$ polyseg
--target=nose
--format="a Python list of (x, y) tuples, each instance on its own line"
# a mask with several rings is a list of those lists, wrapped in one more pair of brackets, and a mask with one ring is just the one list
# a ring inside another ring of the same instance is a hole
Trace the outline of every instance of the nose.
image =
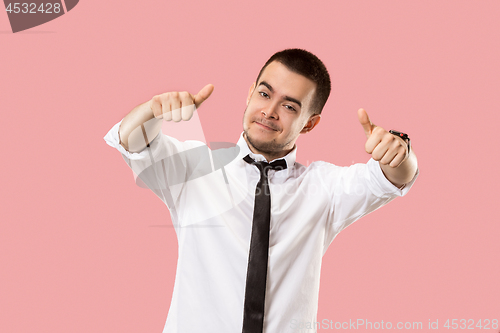
[(272, 103), (270, 104), (261, 110), (261, 112), (264, 116), (265, 118), (269, 118), (278, 119), (278, 115), (277, 111), (278, 105), (275, 105)]

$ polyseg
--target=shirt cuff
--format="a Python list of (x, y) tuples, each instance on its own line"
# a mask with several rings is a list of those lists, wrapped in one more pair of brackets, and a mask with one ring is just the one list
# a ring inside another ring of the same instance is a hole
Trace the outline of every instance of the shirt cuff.
[(375, 174), (376, 178), (379, 182), (379, 184), (383, 192), (399, 196), (403, 196), (406, 195), (416, 180), (419, 173), (418, 167), (415, 174), (411, 181), (405, 184), (400, 188), (396, 187), (395, 185), (390, 182), (384, 174), (380, 166), (380, 163), (376, 161), (371, 157), (367, 164), (370, 169), (372, 174)]
[[(145, 158), (149, 158), (149, 152), (145, 149), (139, 152), (132, 153), (126, 150), (120, 143), (119, 132), (119, 128), (123, 119), (121, 121), (114, 125), (104, 137), (105, 142), (110, 146), (117, 149), (121, 153), (126, 157), (131, 160), (140, 160)], [(156, 137), (150, 142), (150, 146), (155, 145), (159, 139), (161, 132), (161, 130)]]

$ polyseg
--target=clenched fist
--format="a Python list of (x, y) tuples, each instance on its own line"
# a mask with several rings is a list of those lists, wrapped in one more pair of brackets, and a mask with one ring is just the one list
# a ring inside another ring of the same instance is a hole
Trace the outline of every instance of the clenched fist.
[(213, 84), (208, 84), (195, 95), (193, 95), (187, 92), (169, 92), (154, 96), (150, 101), (150, 107), (154, 114), (155, 118), (159, 119), (163, 118), (164, 120), (178, 122), (182, 120), (186, 121), (190, 120), (195, 110), (210, 96), (214, 89)]

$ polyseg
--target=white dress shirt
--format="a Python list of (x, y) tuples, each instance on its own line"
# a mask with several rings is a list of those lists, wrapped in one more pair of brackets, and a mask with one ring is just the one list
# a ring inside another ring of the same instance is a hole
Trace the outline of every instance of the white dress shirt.
[[(252, 153), (241, 134), (236, 146), (212, 151), (201, 141), (181, 142), (160, 132), (141, 153), (129, 153), (119, 143), (118, 131), (121, 120), (103, 137), (108, 144), (117, 149), (134, 172), (168, 207), (178, 240), (178, 258), (173, 295), (163, 333), (236, 333), (242, 331), (244, 296), (256, 185), (260, 178), (260, 172), (256, 166), (246, 163), (242, 158), (248, 154), (256, 161), (265, 161), (264, 156)], [(268, 172), (271, 202), (270, 241), (264, 324), (264, 333), (297, 332), (292, 323), (316, 322), (322, 258), (330, 244), (339, 232), (361, 217), (379, 208), (395, 198), (406, 194), (419, 173), (403, 189), (399, 189), (387, 180), (377, 162), (371, 158), (367, 163), (341, 167), (320, 160), (305, 166), (295, 161), (297, 147), (284, 157), (288, 169)]]

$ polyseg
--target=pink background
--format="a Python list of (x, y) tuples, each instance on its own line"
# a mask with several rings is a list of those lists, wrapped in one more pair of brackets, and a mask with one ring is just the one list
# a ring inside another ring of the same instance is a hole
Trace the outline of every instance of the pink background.
[(211, 1), (107, 1), (83, 0), (70, 12), (57, 19), (24, 32), (12, 34), (5, 10), (0, 13), (0, 77), (1, 143), (0, 332), (104, 332), (161, 332), (168, 312), (176, 269), (177, 243), (166, 206), (151, 192), (135, 185), (131, 171), (118, 152), (106, 145), (102, 137), (135, 106), (162, 92), (186, 90), (196, 94), (207, 82), (215, 85), (215, 91), (198, 112), (207, 141), (237, 142), (248, 89), (263, 64), (273, 52), (290, 47), (302, 47), (316, 54), (325, 62), (333, 81), (332, 93), (317, 129), (298, 140), (298, 161), (305, 164), (318, 159), (341, 165), (368, 161), (364, 148), (365, 136), (356, 116), (357, 108), (364, 107), (375, 124), (408, 132), (418, 157), (421, 175), (408, 195), (373, 213), (344, 230), (331, 245), (323, 261), (318, 318), (342, 322), (360, 319), (376, 322), (422, 322), (427, 332), (428, 321), (439, 321), (439, 331), (450, 331), (442, 326), (447, 319), (500, 319), (500, 225), (498, 217), (498, 140), (500, 77), (500, 1)]

